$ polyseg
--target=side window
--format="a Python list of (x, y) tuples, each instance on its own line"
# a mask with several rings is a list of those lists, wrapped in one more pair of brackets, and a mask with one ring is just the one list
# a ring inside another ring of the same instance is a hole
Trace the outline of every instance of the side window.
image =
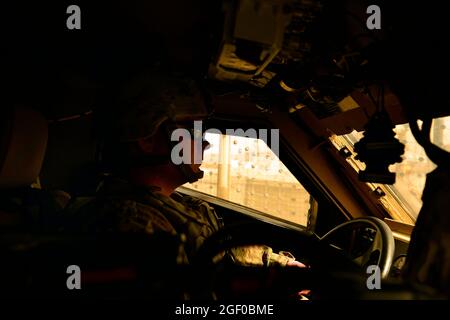
[(211, 144), (210, 148), (205, 151), (205, 157), (201, 167), (204, 172), (204, 178), (195, 183), (184, 185), (186, 187), (257, 210), (305, 226), (308, 222), (308, 215), (310, 207), (310, 195), (270, 149), (264, 141), (258, 139), (207, 133), (205, 137)]

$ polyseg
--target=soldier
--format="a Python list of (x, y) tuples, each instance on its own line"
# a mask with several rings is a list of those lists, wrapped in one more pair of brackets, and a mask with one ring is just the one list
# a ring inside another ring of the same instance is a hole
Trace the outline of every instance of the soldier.
[[(120, 93), (116, 101), (112, 101), (101, 114), (99, 128), (103, 135), (103, 144), (101, 161), (107, 175), (100, 185), (94, 200), (73, 202), (67, 210), (71, 212), (70, 227), (88, 231), (145, 232), (151, 235), (158, 232), (163, 232), (178, 236), (185, 242), (178, 258), (178, 263), (188, 263), (205, 240), (223, 226), (221, 220), (209, 204), (198, 199), (175, 192), (176, 188), (188, 182), (194, 182), (203, 177), (199, 164), (182, 163), (176, 166), (171, 160), (171, 151), (174, 144), (171, 140), (171, 131), (184, 126), (176, 122), (176, 112), (181, 108), (195, 110), (194, 104), (205, 103), (201, 91), (194, 81), (186, 78), (153, 75), (141, 78), (130, 85)], [(231, 252), (232, 257), (237, 263), (255, 265), (275, 263), (284, 265), (289, 264), (300, 264), (287, 255), (273, 253), (270, 248), (264, 246), (254, 247), (250, 250), (236, 249)], [(194, 145), (194, 139), (182, 143)], [(209, 143), (202, 142), (202, 152)]]

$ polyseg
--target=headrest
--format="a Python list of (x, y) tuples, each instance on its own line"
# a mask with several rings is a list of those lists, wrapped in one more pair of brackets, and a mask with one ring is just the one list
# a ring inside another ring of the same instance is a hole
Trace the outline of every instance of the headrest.
[[(42, 115), (33, 110), (22, 107), (17, 107), (0, 116), (0, 189), (8, 189), (28, 186), (35, 182), (40, 172), (44, 157), (47, 143), (48, 133), (47, 121)], [(5, 111), (0, 112), (5, 113)]]

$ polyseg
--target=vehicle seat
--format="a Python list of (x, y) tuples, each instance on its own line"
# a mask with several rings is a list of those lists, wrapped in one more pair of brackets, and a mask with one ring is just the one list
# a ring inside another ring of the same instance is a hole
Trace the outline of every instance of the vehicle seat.
[(53, 219), (55, 214), (62, 209), (61, 192), (56, 197), (52, 192), (30, 187), (37, 181), (44, 158), (47, 144), (48, 132), (47, 121), (42, 115), (35, 111), (24, 107), (16, 107), (1, 111), (0, 122), (0, 229), (4, 230), (19, 227), (27, 227), (38, 228), (48, 226)]
[[(110, 234), (94, 235), (66, 232), (60, 228), (65, 213), (63, 209), (68, 197), (66, 193), (59, 191), (50, 192), (32, 187), (39, 175), (46, 151), (48, 131), (46, 119), (37, 112), (23, 107), (0, 112), (0, 261), (0, 297), (27, 298), (43, 297), (47, 298), (116, 297), (180, 297), (183, 293), (176, 287), (191, 277), (184, 277), (175, 261), (179, 250), (179, 238), (169, 235), (163, 235), (150, 238), (145, 234)], [(67, 274), (67, 267), (74, 263), (83, 266), (83, 289), (76, 293), (66, 288)]]

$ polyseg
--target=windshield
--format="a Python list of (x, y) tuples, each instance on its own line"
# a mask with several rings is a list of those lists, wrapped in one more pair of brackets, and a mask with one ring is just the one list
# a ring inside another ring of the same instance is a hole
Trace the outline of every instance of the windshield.
[[(421, 197), (425, 184), (426, 178), (426, 174), (434, 170), (436, 166), (426, 155), (423, 149), (417, 142), (412, 134), (408, 124), (402, 124), (395, 127), (396, 138), (405, 145), (405, 150), (402, 162), (394, 164), (389, 167), (390, 171), (396, 173), (396, 181), (394, 185), (383, 185), (369, 182), (369, 186), (374, 190), (379, 188), (385, 195), (380, 199), (386, 209), (387, 209), (394, 219), (399, 220), (405, 223), (414, 224), (422, 205)], [(332, 143), (339, 149), (346, 146), (353, 154), (347, 160), (354, 169), (358, 171), (365, 169), (365, 164), (355, 159), (355, 155), (353, 152), (353, 145), (363, 137), (363, 132), (358, 132), (354, 131), (349, 134), (341, 136), (332, 135), (331, 139)], [(434, 119), (431, 131), (431, 141), (438, 146), (446, 150), (450, 150), (450, 117)]]

